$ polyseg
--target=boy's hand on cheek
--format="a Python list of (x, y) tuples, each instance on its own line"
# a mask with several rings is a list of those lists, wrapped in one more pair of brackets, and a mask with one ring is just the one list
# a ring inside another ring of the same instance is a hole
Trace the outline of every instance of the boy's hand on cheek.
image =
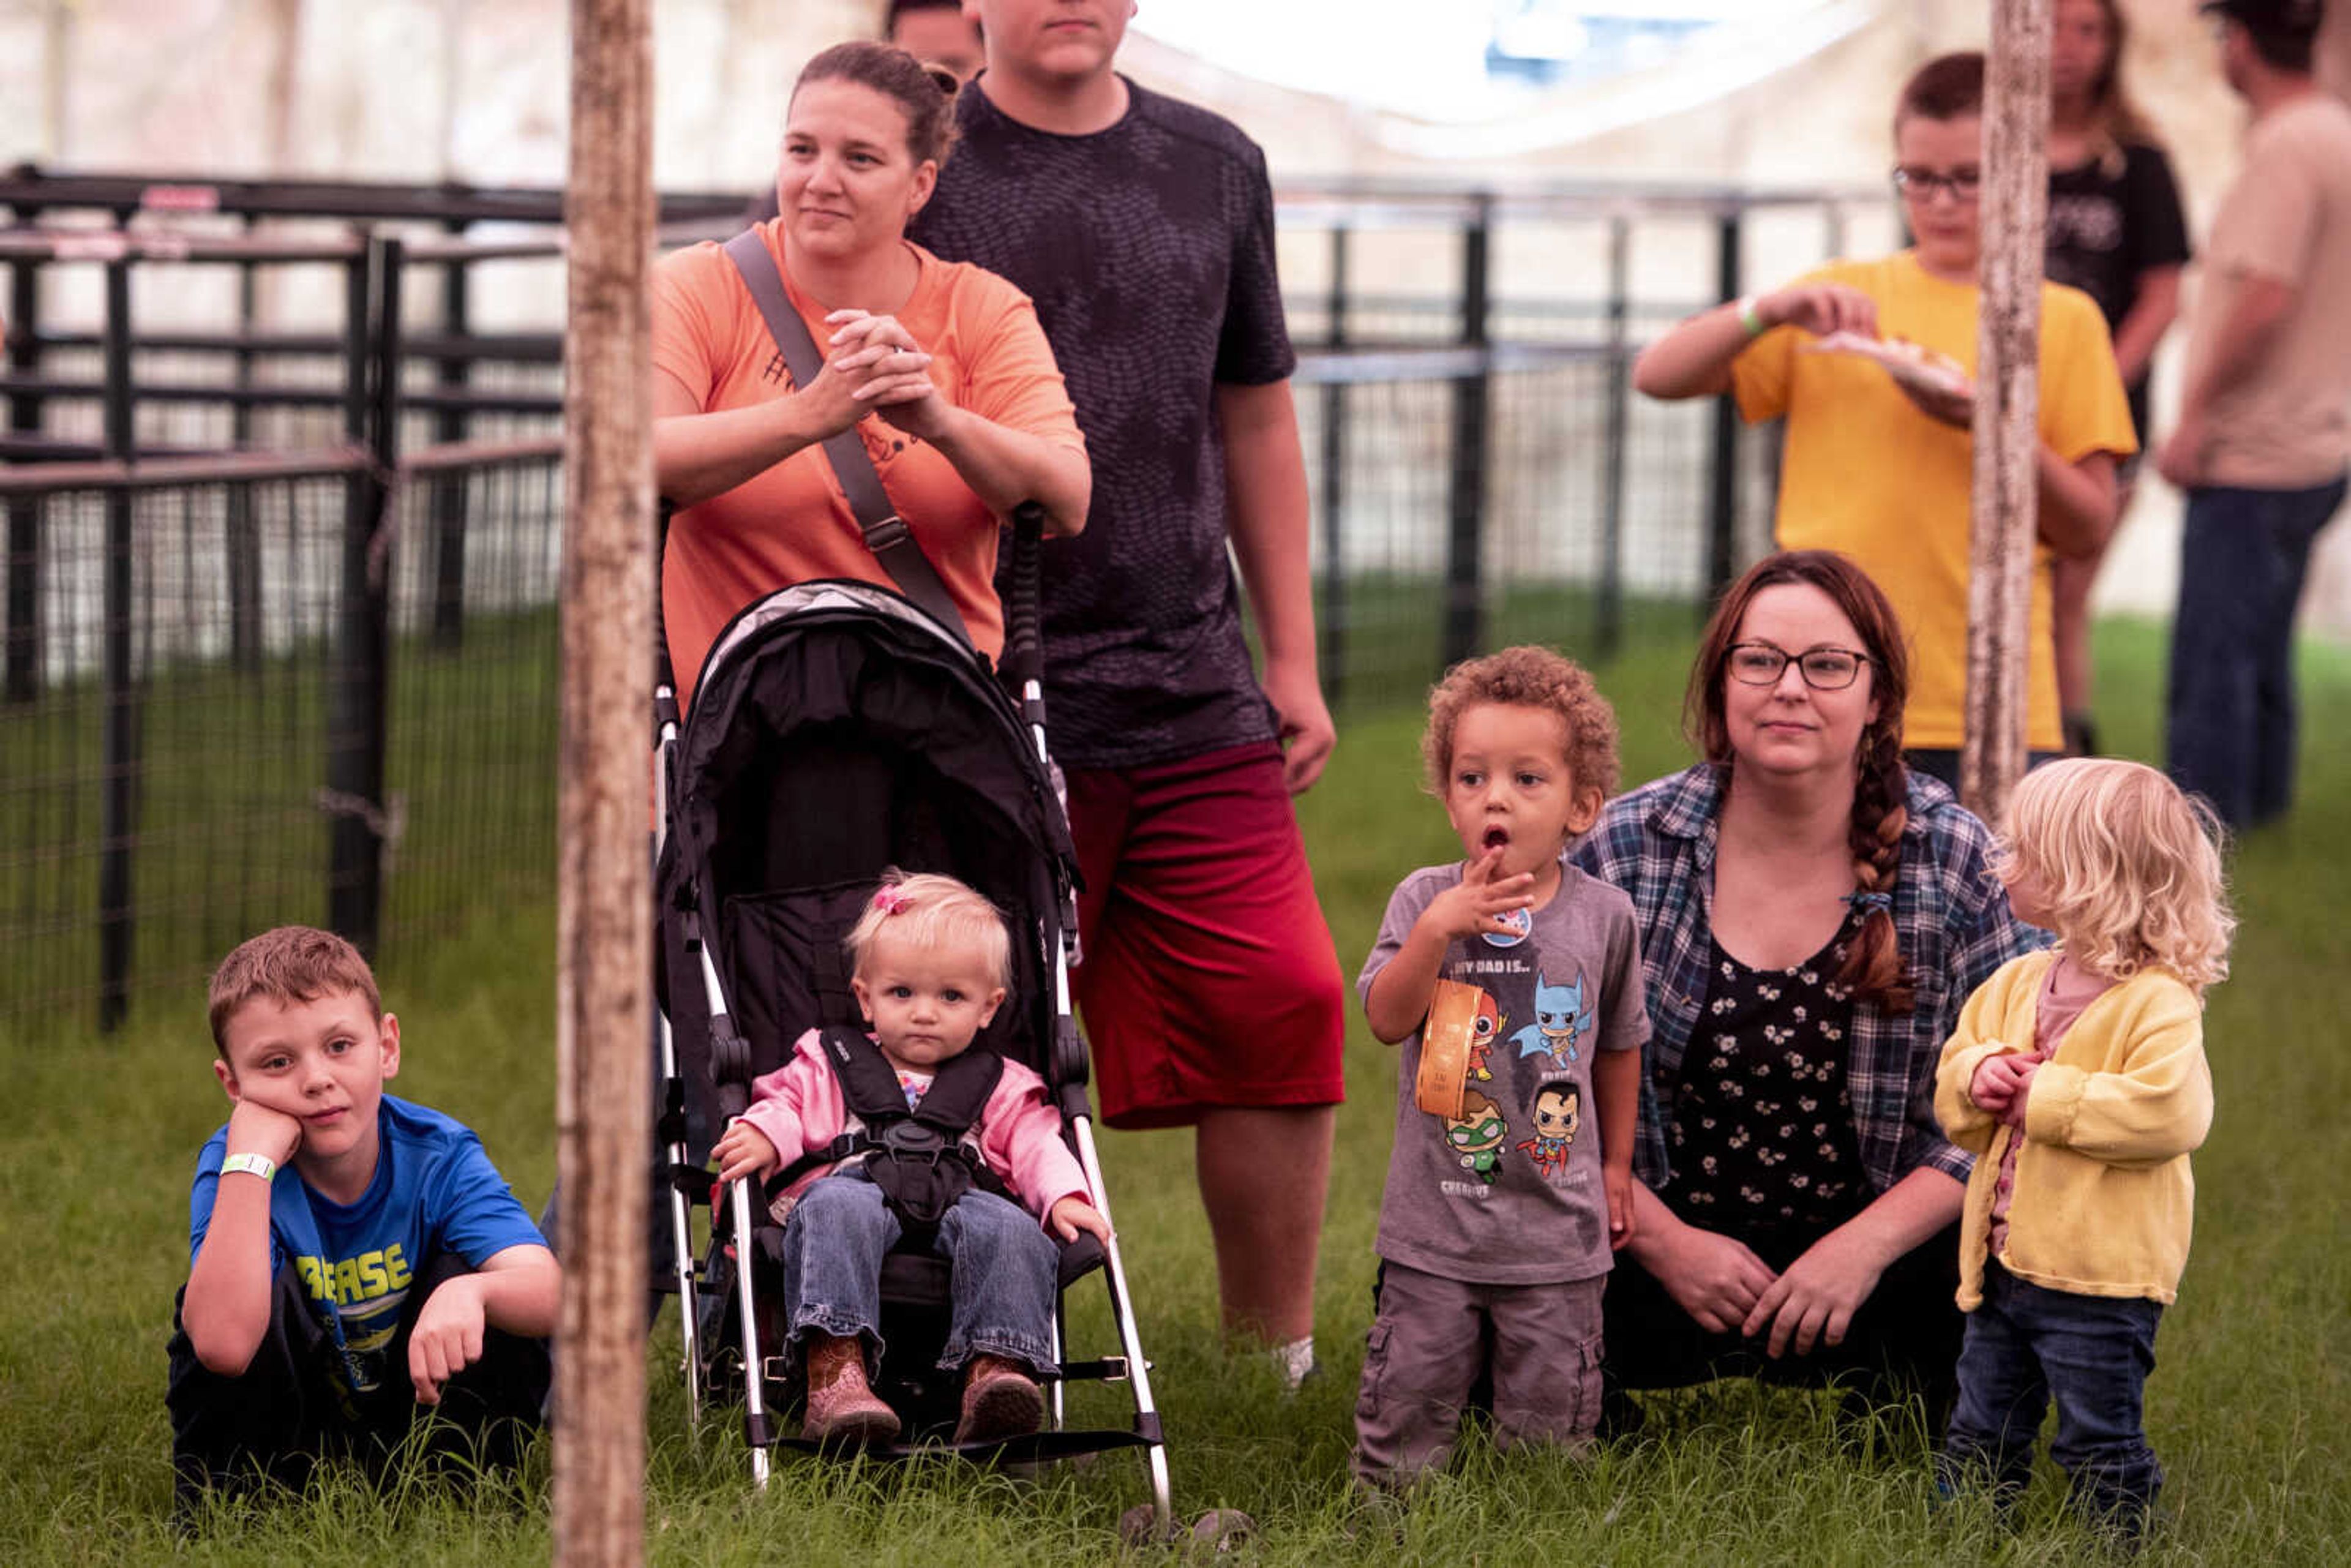
[(248, 1096), (236, 1102), (228, 1123), (225, 1155), (255, 1154), (282, 1166), (289, 1161), (301, 1145), (302, 1124), (292, 1115), (267, 1107)]
[(446, 1281), (427, 1299), (411, 1335), (408, 1368), (419, 1404), (437, 1406), (444, 1384), (482, 1357), (486, 1323), (477, 1275), (463, 1275)]

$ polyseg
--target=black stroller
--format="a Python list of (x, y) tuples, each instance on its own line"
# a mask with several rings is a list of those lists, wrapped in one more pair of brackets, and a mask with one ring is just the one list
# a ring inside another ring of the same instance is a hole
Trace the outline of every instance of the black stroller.
[[(1085, 1051), (1071, 1014), (1065, 955), (1073, 924), (1073, 855), (1045, 752), (1035, 571), (1042, 514), (1025, 507), (1016, 520), (1003, 685), (953, 626), (903, 595), (860, 581), (818, 580), (778, 591), (740, 611), (711, 648), (682, 735), (664, 645), (656, 697), (664, 838), (658, 863), (663, 1125), (674, 1276), (659, 1283), (680, 1293), (689, 1410), (740, 1385), (754, 1480), (767, 1480), (771, 1448), (814, 1447), (779, 1435), (771, 1415), (784, 1384), (778, 1317), (781, 1232), (744, 1181), (715, 1195), (706, 1164), (716, 1134), (746, 1106), (754, 1077), (780, 1066), (804, 1029), (860, 1022), (840, 945), (884, 866), (952, 873), (1008, 912), (1014, 931), (1012, 998), (974, 1045), (1027, 1063), (1047, 1082), (1097, 1207), (1110, 1213), (1090, 1122)], [(876, 1388), (906, 1419), (906, 1441), (872, 1453), (962, 1451), (984, 1458), (1025, 1463), (1128, 1446), (1144, 1448), (1159, 1527), (1171, 1518), (1164, 1444), (1117, 1247), (1082, 1235), (1061, 1252), (1046, 1429), (1031, 1437), (954, 1449), (940, 1436), (956, 1422), (955, 1380), (930, 1369), (947, 1330), (948, 1266), (928, 1251), (893, 1251), (881, 1281), (888, 1356)], [(1099, 1268), (1106, 1282), (1121, 1354), (1072, 1362), (1060, 1301), (1072, 1282)], [(1131, 1430), (1063, 1430), (1063, 1382), (1125, 1379), (1135, 1406)], [(697, 1249), (695, 1207), (710, 1209)]]

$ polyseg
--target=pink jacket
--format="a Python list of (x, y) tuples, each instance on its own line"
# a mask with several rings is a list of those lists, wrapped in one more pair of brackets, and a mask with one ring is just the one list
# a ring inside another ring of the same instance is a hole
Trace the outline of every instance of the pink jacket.
[[(977, 1124), (981, 1153), (987, 1166), (1007, 1184), (1012, 1195), (1042, 1221), (1055, 1202), (1071, 1195), (1091, 1199), (1081, 1166), (1061, 1139), (1062, 1121), (1048, 1099), (1042, 1079), (1027, 1066), (1006, 1059), (997, 1085)], [(773, 1143), (787, 1166), (806, 1154), (823, 1148), (846, 1129), (848, 1113), (836, 1076), (826, 1059), (816, 1029), (802, 1034), (785, 1066), (755, 1081), (752, 1103), (742, 1118)], [(794, 1186), (796, 1190), (830, 1170), (819, 1170)]]

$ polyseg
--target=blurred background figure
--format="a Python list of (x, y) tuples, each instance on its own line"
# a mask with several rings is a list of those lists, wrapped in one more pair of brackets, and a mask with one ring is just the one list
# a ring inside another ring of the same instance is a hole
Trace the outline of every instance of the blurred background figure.
[[(2149, 442), (2149, 371), (2156, 349), (2178, 313), (2181, 271), (2190, 254), (2178, 187), (2161, 142), (2124, 83), (2126, 24), (2116, 0), (2057, 0), (2053, 12), (2051, 65), (2052, 104), (2047, 152), (2050, 172), (2046, 271), (2050, 280), (2080, 288), (2095, 301), (2106, 321), (2141, 449)], [(2088, 622), (2090, 594), (2106, 550), (2104, 545), (2086, 556), (2055, 559), (2053, 567), (2054, 653), (2065, 748), (2077, 756), (2096, 751)], [(2127, 515), (2138, 463), (2137, 454), (2118, 463), (2116, 517)]]
[(961, 82), (968, 82), (984, 65), (984, 42), (979, 22), (966, 15), (960, 0), (889, 0), (885, 23), (887, 41), (909, 51), (924, 63), (945, 68)]
[(2283, 813), (2292, 800), (2298, 737), (2293, 628), (2314, 540), (2343, 502), (2351, 448), (2351, 361), (2342, 348), (2351, 330), (2351, 110), (2316, 86), (2313, 47), (2323, 19), (2319, 0), (2207, 0), (2227, 81), (2252, 110), (2240, 172), (2213, 220), (2192, 311), (2189, 362), (2177, 425), (2158, 454), (2159, 472), (2187, 494), (2178, 607), (2174, 620), (2167, 739), (2169, 771), (2182, 788), (2203, 793), (2231, 829), (2256, 825)]

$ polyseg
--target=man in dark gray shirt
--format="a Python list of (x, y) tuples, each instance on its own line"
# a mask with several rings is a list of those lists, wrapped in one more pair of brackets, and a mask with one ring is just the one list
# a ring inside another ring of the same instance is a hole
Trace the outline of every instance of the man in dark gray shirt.
[[(977, 0), (988, 68), (957, 102), (960, 139), (912, 236), (943, 256), (995, 269), (1031, 295), (1076, 404), (1095, 476), (1087, 531), (1044, 552), (1044, 625), (1055, 754), (1069, 770), (1071, 821), (1087, 886), (1079, 912), (1086, 956), (1073, 981), (1097, 1061), (1104, 1121), (1120, 1126), (1195, 1125), (1199, 1182), (1216, 1244), (1227, 1329), (1272, 1342), (1293, 1379), (1311, 1364), (1313, 1274), (1341, 1078), (1343, 988), (1289, 799), (1315, 782), (1334, 740), (1316, 668), (1309, 568), (1307, 487), (1289, 379), (1293, 365), (1275, 269), (1271, 194), (1261, 151), (1228, 121), (1132, 84), (1112, 68), (1132, 7), (1127, 0)], [(1237, 560), (1265, 657), (1257, 675), (1243, 635)]]

